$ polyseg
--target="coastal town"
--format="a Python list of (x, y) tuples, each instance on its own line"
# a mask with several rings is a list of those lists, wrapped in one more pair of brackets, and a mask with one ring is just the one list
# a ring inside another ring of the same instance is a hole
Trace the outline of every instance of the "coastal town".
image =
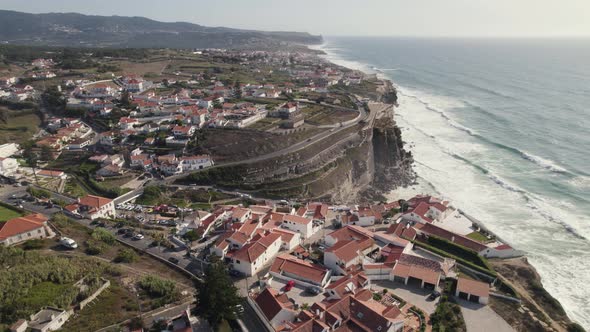
[[(378, 152), (378, 139), (394, 131), (395, 88), (378, 77), (332, 64), (308, 48), (296, 47), (283, 50), (234, 50), (228, 49), (158, 50), (81, 52), (67, 58), (65, 52), (35, 50), (29, 62), (9, 49), (8, 65), (0, 71), (0, 177), (0, 260), (7, 278), (0, 278), (0, 288), (12, 288), (10, 295), (0, 296), (0, 331), (198, 331), (221, 330), (263, 331), (566, 331), (567, 316), (554, 314), (548, 293), (540, 301), (532, 298), (534, 284), (504, 274), (508, 263), (526, 256), (445, 198), (424, 194), (389, 201), (381, 192), (340, 191), (337, 186), (361, 187), (356, 167), (367, 143)], [(228, 309), (217, 303), (203, 303), (203, 287), (218, 268), (233, 288), (240, 302)], [(385, 148), (396, 160), (375, 159), (372, 172), (383, 185), (411, 184), (409, 179), (395, 184), (379, 172), (380, 162), (403, 173), (411, 159), (400, 141)], [(36, 269), (30, 282), (9, 278), (44, 260), (56, 265)], [(219, 313), (202, 313), (217, 306)]]

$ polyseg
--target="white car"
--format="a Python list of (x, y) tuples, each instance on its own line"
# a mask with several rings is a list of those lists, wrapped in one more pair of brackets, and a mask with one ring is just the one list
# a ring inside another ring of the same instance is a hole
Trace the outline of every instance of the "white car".
[(59, 242), (61, 245), (69, 249), (74, 249), (78, 248), (78, 246), (76, 242), (73, 239), (65, 237), (61, 237)]
[(145, 238), (143, 234), (136, 234), (133, 238), (136, 240), (141, 240)]

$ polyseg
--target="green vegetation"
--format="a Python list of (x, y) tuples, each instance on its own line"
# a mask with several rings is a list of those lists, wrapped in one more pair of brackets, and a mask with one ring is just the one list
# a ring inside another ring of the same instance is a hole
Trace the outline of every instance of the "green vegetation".
[(153, 301), (152, 308), (156, 308), (172, 302), (176, 301), (180, 298), (180, 294), (176, 287), (174, 282), (169, 280), (162, 279), (158, 277), (149, 275), (142, 278), (139, 282), (139, 286)]
[(580, 325), (576, 323), (570, 323), (567, 328), (567, 332), (585, 332), (585, 329)]
[(25, 251), (19, 248), (0, 246), (0, 296), (0, 324), (10, 324), (21, 318), (25, 318), (37, 311), (44, 306), (54, 306), (62, 308), (66, 308), (76, 300), (79, 290), (71, 285), (90, 273), (108, 276), (118, 275), (118, 271), (104, 263), (94, 259), (75, 257), (67, 258), (55, 256), (43, 256), (37, 251)]
[(488, 241), (488, 238), (483, 234), (479, 232), (476, 231), (468, 234), (467, 233), (467, 237), (480, 242), (484, 243)]
[(437, 332), (454, 331), (459, 332), (463, 332), (467, 331), (464, 319), (461, 312), (461, 308), (458, 304), (451, 302), (447, 296), (443, 294), (435, 312), (430, 316), (430, 321), (432, 325), (432, 331)]
[(31, 139), (38, 130), (41, 123), (41, 120), (38, 115), (29, 110), (30, 111), (9, 111), (11, 112), (6, 111), (6, 122), (0, 122), (0, 144), (8, 143), (12, 142), (17, 143), (23, 143)]
[(218, 259), (215, 259), (206, 267), (204, 282), (196, 281), (196, 287), (198, 291), (198, 301), (200, 314), (209, 321), (212, 326), (216, 326), (225, 319), (236, 319), (235, 311), (235, 307), (241, 303), (242, 299), (239, 297), (238, 290), (229, 276), (226, 266)]
[(20, 211), (11, 206), (7, 204), (0, 204), (0, 222), (1, 222), (15, 218), (19, 217), (23, 215)]
[(51, 194), (48, 190), (36, 188), (31, 186), (27, 188), (27, 192), (32, 196), (39, 199), (47, 199), (51, 198)]
[(22, 245), (22, 248), (25, 250), (35, 250), (42, 249), (45, 245), (45, 244), (44, 240), (40, 239), (31, 239), (33, 240), (29, 240), (25, 241)]
[(132, 263), (138, 260), (138, 256), (133, 249), (120, 249), (117, 255), (114, 259), (115, 264), (116, 263)]
[(426, 329), (427, 321), (425, 313), (422, 310), (415, 306), (413, 306), (408, 310), (412, 312), (413, 312), (418, 315), (418, 316), (420, 319), (420, 327), (419, 331), (422, 332), (424, 332)]
[(144, 205), (156, 205), (161, 203), (164, 187), (159, 186), (150, 185), (152, 186), (146, 186), (142, 195), (136, 199), (136, 203)]
[(426, 249), (449, 258), (452, 258), (469, 267), (492, 276), (496, 276), (496, 273), (486, 259), (480, 256), (474, 251), (470, 249), (448, 241), (444, 239), (434, 236), (429, 236), (427, 243), (415, 241), (415, 244)]
[(135, 297), (119, 284), (115, 282), (98, 296), (99, 301), (99, 305), (95, 305), (88, 309), (79, 311), (74, 317), (70, 318), (62, 328), (63, 331), (95, 331), (99, 329), (110, 325), (116, 322), (120, 322), (133, 317), (137, 314), (138, 308)]
[(96, 228), (92, 233), (92, 238), (105, 243), (109, 245), (111, 245), (115, 244), (116, 240), (115, 236), (111, 233), (103, 228)]

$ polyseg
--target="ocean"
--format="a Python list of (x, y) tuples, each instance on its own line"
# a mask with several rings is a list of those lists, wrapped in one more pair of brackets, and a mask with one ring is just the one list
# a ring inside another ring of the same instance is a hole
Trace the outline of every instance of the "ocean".
[(590, 39), (541, 40), (511, 39), (431, 39), (327, 37), (321, 47), (327, 54), (326, 58), (341, 65), (377, 74), (392, 81), (398, 89), (399, 103), (395, 116), (407, 148), (413, 152), (418, 180), (417, 185), (392, 193), (392, 197), (420, 193), (433, 193), (452, 201), (454, 205), (480, 220), (491, 230), (516, 248), (525, 251), (530, 262), (541, 275), (544, 287), (561, 302), (570, 317), (588, 329), (590, 323)]

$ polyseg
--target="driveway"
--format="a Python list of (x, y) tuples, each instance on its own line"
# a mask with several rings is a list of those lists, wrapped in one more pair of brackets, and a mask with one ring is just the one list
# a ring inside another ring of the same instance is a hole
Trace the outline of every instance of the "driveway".
[(457, 300), (461, 307), (462, 312), (466, 325), (468, 331), (479, 332), (514, 332), (515, 330), (505, 321), (488, 306), (483, 305), (459, 299)]
[[(307, 303), (310, 307), (313, 303), (320, 302), (324, 299), (324, 295), (321, 293), (317, 295), (313, 295), (305, 291), (305, 288), (299, 285), (295, 285), (290, 291), (286, 292), (287, 295), (294, 300), (296, 304), (301, 305)], [(277, 278), (273, 277), (272, 281), (270, 286), (277, 291), (282, 292), (284, 288), (288, 281), (281, 280)]]
[(379, 291), (385, 289), (409, 303), (421, 309), (429, 315), (434, 313), (438, 300), (432, 301), (427, 300), (427, 298), (431, 292), (431, 291), (411, 286), (408, 286), (401, 283), (385, 280), (371, 281), (371, 289)]

